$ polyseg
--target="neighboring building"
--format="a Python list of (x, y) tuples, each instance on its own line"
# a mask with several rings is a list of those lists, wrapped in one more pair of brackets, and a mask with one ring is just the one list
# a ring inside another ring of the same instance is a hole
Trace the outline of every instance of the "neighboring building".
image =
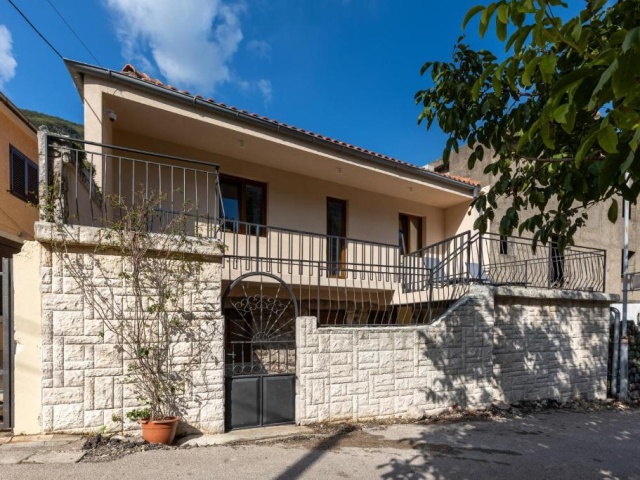
[[(622, 258), (624, 225), (622, 207), (620, 217), (616, 223), (611, 223), (608, 219), (607, 212), (611, 202), (605, 202), (590, 207), (587, 211), (589, 216), (586, 226), (578, 230), (575, 236), (575, 243), (605, 250), (607, 263), (606, 276), (606, 292), (622, 295)], [(448, 168), (443, 165), (442, 160), (438, 160), (428, 165), (428, 169), (438, 172), (453, 175), (462, 175), (475, 180), (483, 187), (492, 185), (495, 180), (494, 176), (483, 171), (488, 161), (478, 162), (473, 170), (468, 170), (467, 161), (470, 151), (468, 147), (464, 146), (460, 150), (458, 154), (452, 153)], [(640, 271), (640, 255), (636, 255), (636, 251), (640, 250), (640, 228), (639, 205), (632, 205), (630, 213), (629, 242), (630, 258), (628, 271), (631, 273)], [(500, 220), (507, 210), (508, 205), (499, 203), (495, 213), (495, 221), (490, 224), (489, 231), (495, 235), (499, 235), (499, 224)], [(635, 302), (640, 301), (640, 292), (630, 292), (629, 300)], [(508, 249), (507, 244), (503, 242), (504, 249)]]
[(33, 240), (34, 224), (38, 218), (38, 211), (36, 206), (38, 202), (38, 167), (37, 132), (35, 127), (19, 109), (4, 95), (0, 92), (0, 257), (10, 257), (19, 251), (24, 240)]
[[(187, 212), (186, 234), (200, 238), (202, 248), (193, 257), (204, 266), (198, 279), (204, 293), (184, 295), (181, 315), (213, 323), (207, 359), (194, 366), (183, 418), (194, 427), (211, 433), (239, 427), (390, 417), (450, 408), (485, 407), (494, 400), (512, 401), (535, 398), (603, 397), (606, 389), (608, 305), (613, 299), (604, 293), (604, 255), (584, 247), (565, 253), (566, 262), (551, 262), (549, 253), (523, 250), (518, 260), (502, 257), (471, 230), (475, 216), (468, 209), (479, 187), (476, 182), (422, 168), (168, 86), (128, 65), (120, 72), (66, 60), (84, 104), (85, 142), (39, 133), (43, 180), (61, 194), (36, 226), (36, 238), (13, 260), (17, 284), (38, 283), (43, 301), (16, 306), (16, 330), (31, 328), (33, 342), (16, 353), (16, 379), (31, 373), (40, 380), (16, 383), (17, 431), (79, 431), (120, 427), (115, 421), (139, 403), (124, 381), (127, 362), (96, 310), (90, 307), (64, 261), (73, 261), (123, 312), (131, 304), (121, 251), (94, 248), (103, 236), (99, 229), (120, 215), (107, 198), (112, 195), (131, 206), (138, 196), (159, 192), (155, 214), (147, 218), (150, 230), (157, 231), (179, 212)], [(192, 350), (195, 336), (177, 340), (173, 357)]]

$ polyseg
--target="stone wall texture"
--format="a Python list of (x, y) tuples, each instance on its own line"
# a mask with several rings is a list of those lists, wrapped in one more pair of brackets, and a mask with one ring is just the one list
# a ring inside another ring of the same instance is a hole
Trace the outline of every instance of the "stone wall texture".
[(354, 420), (434, 413), (456, 406), (462, 408), (482, 408), (494, 401), (514, 401), (547, 398), (565, 399), (569, 397), (602, 398), (606, 396), (607, 346), (610, 295), (474, 286), (466, 297), (447, 312), (444, 317), (429, 326), (374, 328), (318, 328), (315, 317), (299, 318), (297, 328), (298, 364), (298, 388), (296, 402), (298, 423), (305, 424), (336, 420)]
[[(126, 412), (139, 406), (136, 396), (126, 381), (126, 361), (116, 344), (116, 338), (84, 299), (77, 281), (66, 266), (62, 256), (45, 246), (41, 262), (42, 320), (43, 341), (42, 428), (44, 432), (74, 432), (95, 431), (103, 427), (119, 430), (122, 426), (116, 418), (125, 418)], [(210, 354), (191, 372), (192, 388), (185, 394), (186, 402), (184, 418), (188, 426), (206, 432), (214, 433), (224, 431), (224, 381), (223, 322), (220, 310), (221, 265), (218, 257), (201, 258), (200, 292), (182, 298), (184, 310), (211, 324), (218, 333), (208, 338)], [(86, 250), (68, 250), (71, 257), (80, 255), (95, 285), (105, 284), (105, 295), (109, 295), (109, 287), (117, 302), (133, 301), (120, 276), (124, 265), (123, 257), (113, 254), (94, 253)], [(191, 347), (187, 340), (174, 344), (174, 355), (179, 357), (181, 349), (188, 351)], [(125, 420), (124, 429), (136, 428), (135, 424)]]
[(588, 399), (606, 398), (609, 324), (610, 311), (608, 302), (592, 300), (599, 298), (599, 294), (567, 294), (564, 299), (557, 291), (501, 288), (495, 291), (495, 318), (493, 340), (494, 399), (511, 403), (521, 400), (550, 399), (565, 400), (576, 396)]

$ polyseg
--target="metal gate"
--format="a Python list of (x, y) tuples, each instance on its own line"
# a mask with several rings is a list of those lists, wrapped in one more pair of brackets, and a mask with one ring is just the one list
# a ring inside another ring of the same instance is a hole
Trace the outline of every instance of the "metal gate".
[(0, 389), (0, 430), (9, 429), (13, 428), (13, 325), (12, 290), (12, 263), (10, 259), (1, 258), (0, 287)]
[(225, 318), (225, 421), (227, 430), (233, 429), (295, 423), (295, 370), (296, 364), (295, 321), (298, 315), (298, 309), (295, 297), (290, 287), (274, 275), (263, 273), (250, 273), (241, 276), (228, 286), (222, 298), (223, 311)]

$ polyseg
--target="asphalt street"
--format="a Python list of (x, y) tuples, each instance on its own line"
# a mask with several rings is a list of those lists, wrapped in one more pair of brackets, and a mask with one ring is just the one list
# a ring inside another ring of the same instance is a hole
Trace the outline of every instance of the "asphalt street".
[(313, 449), (306, 442), (274, 441), (267, 444), (246, 444), (136, 453), (108, 463), (42, 464), (0, 465), (0, 479), (124, 479), (312, 479), (534, 479), (640, 479), (640, 410), (626, 412), (614, 411), (583, 413), (554, 411), (520, 419), (500, 419), (429, 425), (396, 425), (366, 429), (360, 433), (363, 446), (357, 446), (358, 438), (346, 443), (339, 438), (327, 437)]

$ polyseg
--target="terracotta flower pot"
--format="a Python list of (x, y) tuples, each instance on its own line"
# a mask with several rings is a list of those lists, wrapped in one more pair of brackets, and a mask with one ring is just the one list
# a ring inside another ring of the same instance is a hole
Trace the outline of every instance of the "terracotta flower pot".
[(162, 420), (140, 420), (143, 438), (150, 443), (156, 443), (168, 445), (172, 444), (175, 436), (179, 418), (177, 417), (172, 417)]

